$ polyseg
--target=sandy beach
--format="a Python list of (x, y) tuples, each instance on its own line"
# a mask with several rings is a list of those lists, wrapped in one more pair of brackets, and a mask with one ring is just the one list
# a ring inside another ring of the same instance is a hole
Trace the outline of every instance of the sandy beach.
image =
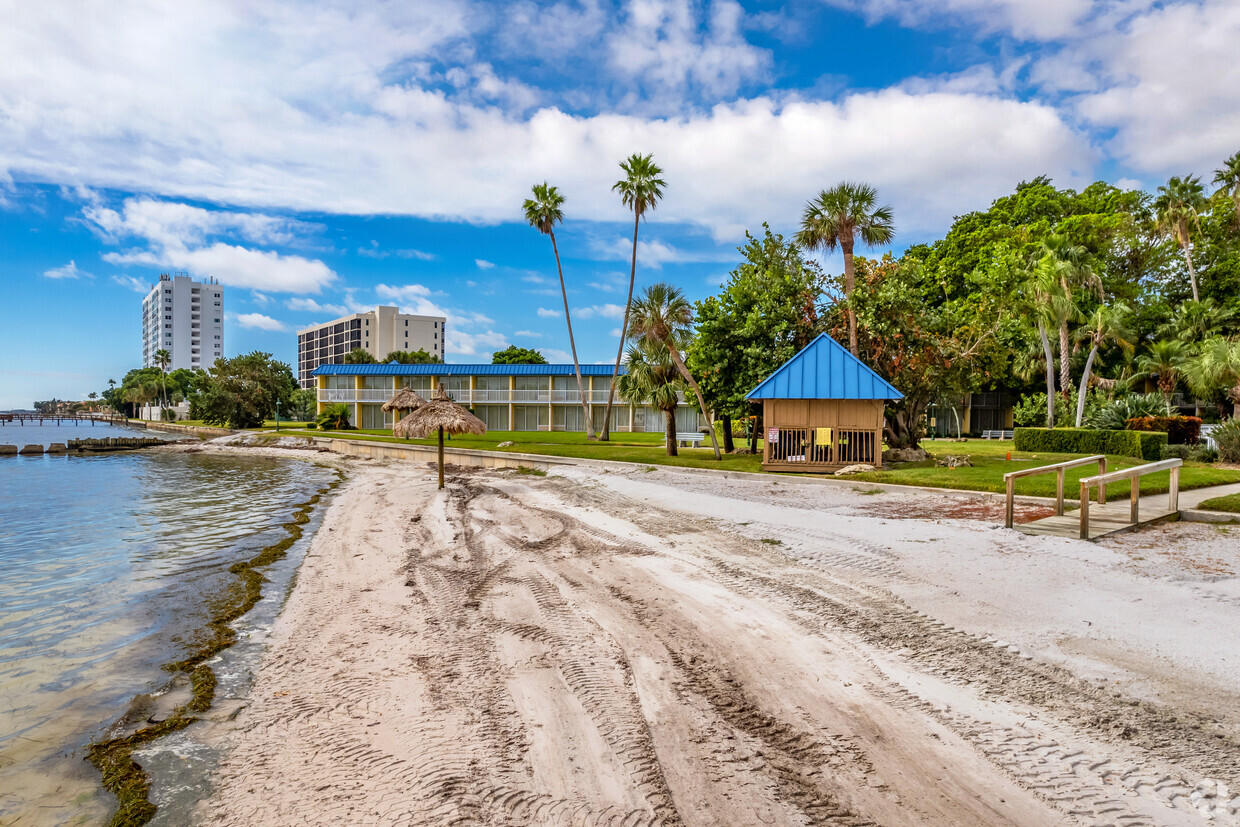
[(802, 485), (784, 479), (740, 480), (638, 466), (619, 473), (576, 468), (542, 477), (509, 471), (454, 473), (442, 493), (424, 466), (358, 461), (332, 503), (305, 559), (245, 708), (219, 725), (228, 748), (199, 816), (208, 824), (757, 825), (1240, 824), (1240, 528), (1173, 525), (1096, 544), (1021, 535), (999, 528), (975, 502)]

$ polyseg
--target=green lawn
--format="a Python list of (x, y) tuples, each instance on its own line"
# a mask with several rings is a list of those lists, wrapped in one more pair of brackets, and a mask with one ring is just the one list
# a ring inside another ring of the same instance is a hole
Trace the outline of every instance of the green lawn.
[(1240, 494), (1233, 494), (1214, 498), (1203, 501), (1198, 507), (1202, 509), (1240, 514)]

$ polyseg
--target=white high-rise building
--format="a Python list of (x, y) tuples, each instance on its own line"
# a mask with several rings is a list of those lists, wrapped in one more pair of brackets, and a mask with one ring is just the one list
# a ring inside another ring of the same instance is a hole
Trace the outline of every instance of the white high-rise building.
[(213, 279), (198, 283), (185, 274), (163, 274), (143, 300), (143, 367), (156, 367), (155, 354), (162, 349), (172, 354), (168, 370), (210, 368), (223, 354), (223, 288)]
[(424, 351), (441, 362), (444, 358), (445, 318), (398, 313), (398, 307), (380, 306), (374, 310), (351, 315), (298, 330), (298, 377), (303, 388), (314, 387), (313, 371), (321, 364), (343, 364), (345, 354), (356, 348), (367, 350), (375, 359), (381, 360), (394, 351)]

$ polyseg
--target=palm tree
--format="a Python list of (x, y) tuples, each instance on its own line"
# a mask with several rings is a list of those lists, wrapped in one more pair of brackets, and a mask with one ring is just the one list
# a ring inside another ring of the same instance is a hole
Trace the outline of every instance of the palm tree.
[[(1061, 320), (1069, 318), (1078, 312), (1069, 295), (1065, 295), (1061, 288), (1057, 272), (1049, 255), (1035, 266), (1024, 289), (1028, 299), (1032, 304), (1045, 364), (1047, 407), (1047, 427), (1054, 428), (1056, 424), (1054, 407), (1055, 389), (1055, 365), (1054, 354), (1047, 331), (1048, 326), (1059, 327)], [(1060, 358), (1064, 359), (1066, 354), (1061, 351)]]
[(665, 347), (685, 382), (694, 392), (701, 412), (707, 418), (715, 459), (720, 460), (721, 456), (712, 416), (705, 404), (700, 388), (688, 369), (680, 352), (680, 345), (689, 338), (693, 318), (691, 306), (680, 289), (665, 283), (657, 283), (647, 287), (632, 309), (632, 337), (637, 340), (647, 340), (660, 343)]
[(642, 217), (657, 206), (663, 195), (664, 180), (660, 177), (664, 171), (652, 161), (652, 153), (644, 156), (635, 153), (619, 164), (626, 176), (612, 186), (612, 191), (620, 193), (622, 203), (634, 213), (634, 223), (630, 281), (616, 359), (601, 431), (599, 440), (609, 441), (610, 418), (616, 382), (625, 344), (629, 336), (628, 327), (635, 281), (638, 229)]
[(1228, 158), (1221, 169), (1216, 170), (1213, 182), (1221, 185), (1219, 192), (1229, 191), (1235, 206), (1238, 221), (1240, 218), (1240, 151)]
[[(796, 242), (805, 249), (831, 251), (840, 248), (844, 256), (845, 296), (850, 300), (855, 284), (855, 274), (853, 262), (854, 248), (857, 239), (869, 247), (889, 244), (894, 236), (893, 216), (890, 207), (877, 205), (878, 198), (876, 188), (863, 183), (843, 182), (833, 188), (821, 191), (818, 197), (807, 204), (803, 215), (802, 226), (796, 237)], [(858, 338), (855, 311), (849, 306), (847, 310), (850, 350), (854, 356), (858, 356)]]
[(1060, 389), (1066, 396), (1071, 385), (1069, 348), (1070, 342), (1069, 323), (1080, 316), (1074, 297), (1076, 288), (1094, 289), (1101, 301), (1105, 296), (1102, 283), (1088, 263), (1088, 252), (1084, 247), (1072, 244), (1066, 237), (1053, 235), (1047, 238), (1042, 247), (1042, 265), (1052, 269), (1059, 282), (1059, 288), (1053, 312), (1059, 335), (1060, 363)]
[(375, 364), (379, 361), (368, 351), (361, 347), (355, 347), (348, 353), (344, 355), (343, 363), (347, 364)]
[(621, 399), (632, 405), (649, 405), (665, 414), (666, 456), (677, 456), (675, 412), (678, 406), (680, 393), (685, 389), (685, 384), (667, 348), (660, 343), (649, 339), (642, 339), (630, 346), (627, 356), (627, 372), (618, 379), (617, 386)]
[(1190, 344), (1202, 342), (1222, 332), (1236, 315), (1231, 309), (1217, 307), (1209, 297), (1200, 301), (1186, 301), (1179, 305), (1174, 312), (1172, 318), (1158, 329), (1158, 335), (1162, 338), (1175, 338)]
[(1151, 344), (1148, 353), (1138, 358), (1136, 366), (1140, 375), (1154, 378), (1168, 405), (1188, 361), (1190, 347), (1180, 340), (1163, 340)]
[(1230, 341), (1222, 337), (1216, 337), (1204, 343), (1196, 357), (1190, 361), (1185, 370), (1185, 378), (1191, 390), (1199, 397), (1209, 397), (1222, 387), (1233, 404), (1233, 418), (1240, 418), (1240, 341)]
[(1204, 191), (1198, 176), (1187, 176), (1186, 178), (1172, 177), (1167, 185), (1158, 187), (1159, 194), (1153, 205), (1156, 211), (1158, 229), (1173, 238), (1183, 251), (1190, 276), (1193, 301), (1199, 301), (1197, 281), (1190, 250), (1192, 224), (1199, 224), (1199, 214), (1206, 206)]
[(1130, 308), (1121, 302), (1110, 306), (1100, 305), (1089, 318), (1087, 325), (1078, 332), (1080, 338), (1091, 343), (1091, 348), (1084, 367), (1078, 393), (1075, 427), (1082, 427), (1086, 395), (1095, 358), (1099, 350), (1108, 343), (1115, 343), (1126, 349), (1132, 349), (1131, 340), (1132, 334), (1127, 325), (1127, 319), (1131, 312)]
[(165, 349), (160, 349), (155, 352), (153, 359), (154, 363), (161, 371), (161, 380), (163, 391), (163, 402), (161, 408), (167, 408), (167, 388), (166, 384), (167, 370), (172, 361), (171, 355), (169, 351)]
[(549, 237), (553, 246), (564, 306), (564, 310), (577, 382), (589, 441), (597, 439), (588, 402), (576, 349), (562, 268), (554, 233), (554, 225), (563, 221), (562, 206), (565, 200), (556, 187), (544, 182), (533, 186), (532, 190), (533, 198), (524, 200), (523, 209), (525, 218), (530, 225)]

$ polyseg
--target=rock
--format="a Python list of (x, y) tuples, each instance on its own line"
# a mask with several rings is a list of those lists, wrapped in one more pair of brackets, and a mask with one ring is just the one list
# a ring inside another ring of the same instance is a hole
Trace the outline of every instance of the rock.
[(940, 467), (954, 468), (961, 467), (973, 467), (968, 455), (947, 455), (937, 460), (936, 465)]
[(18, 455), (18, 448), (16, 445), (4, 444), (0, 444), (0, 455)]
[(65, 443), (51, 443), (47, 448), (47, 453), (52, 454), (56, 454), (65, 453), (67, 449)]
[(902, 449), (889, 449), (883, 452), (882, 457), (884, 463), (893, 462), (914, 462), (925, 461), (929, 459), (929, 455), (923, 448), (904, 448)]
[(496, 447), (500, 448), (511, 447), (515, 445), (515, 442), (511, 441), (503, 441), (505, 442), (498, 443)]
[(40, 444), (27, 444), (18, 452), (23, 455), (40, 455), (44, 453), (44, 447)]
[(837, 470), (834, 473), (835, 476), (844, 476), (859, 473), (875, 471), (877, 469), (873, 466), (868, 464), (853, 464)]

